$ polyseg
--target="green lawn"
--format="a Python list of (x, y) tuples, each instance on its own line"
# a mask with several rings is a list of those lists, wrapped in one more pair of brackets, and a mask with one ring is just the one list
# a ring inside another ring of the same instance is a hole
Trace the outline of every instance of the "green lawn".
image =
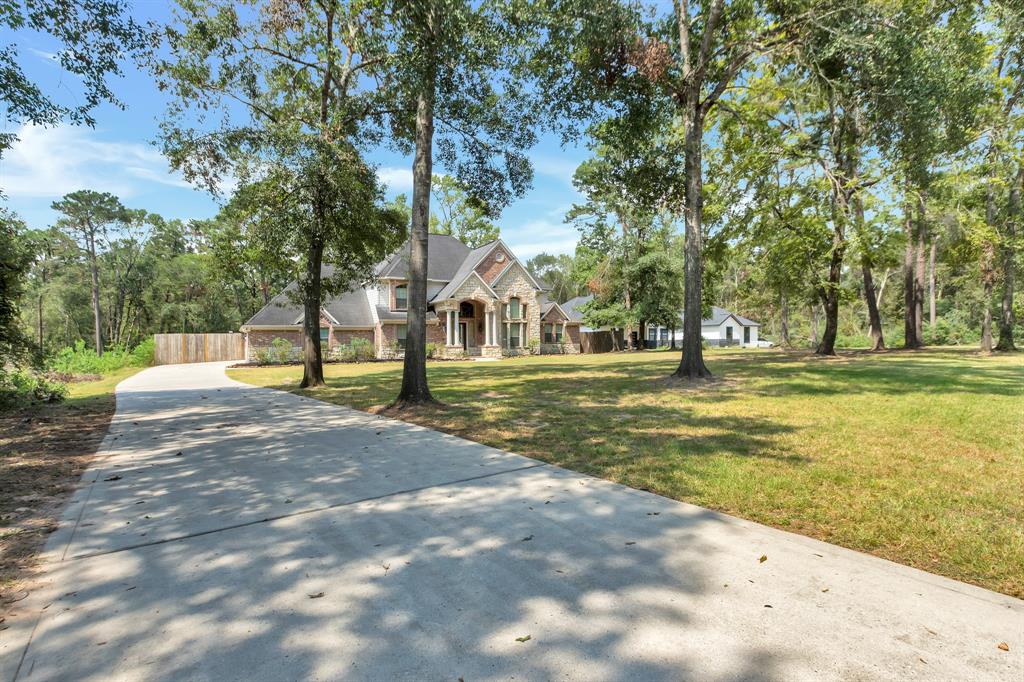
[[(428, 367), (432, 391), (448, 408), (417, 411), (402, 418), (573, 469), (845, 546), (1024, 598), (1024, 355), (982, 357), (969, 351), (944, 349), (912, 353), (852, 354), (832, 361), (783, 351), (709, 351), (709, 366), (722, 380), (696, 389), (665, 380), (679, 360), (676, 352), (532, 357), (493, 362), (437, 362)], [(366, 410), (389, 402), (398, 393), (400, 363), (327, 365), (328, 387), (302, 393)], [(301, 367), (232, 370), (235, 379), (296, 392)]]

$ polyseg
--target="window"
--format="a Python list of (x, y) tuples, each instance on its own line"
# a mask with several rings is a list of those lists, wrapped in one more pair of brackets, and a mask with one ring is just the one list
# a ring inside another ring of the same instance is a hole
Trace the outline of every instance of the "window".
[(408, 306), (408, 286), (403, 284), (403, 285), (395, 285), (395, 310), (406, 310)]
[(514, 323), (509, 325), (510, 330), (509, 341), (509, 348), (517, 348), (521, 346), (522, 331), (523, 323)]
[(321, 343), (327, 343), (329, 340), (330, 332), (329, 328), (320, 327), (320, 339)]
[(508, 305), (508, 319), (520, 319), (520, 299), (515, 297), (510, 298)]
[(744, 331), (743, 336), (744, 344), (749, 344), (751, 335), (750, 332), (750, 328), (748, 327), (744, 327)]
[(401, 324), (403, 325), (396, 325), (396, 341), (399, 348), (403, 350), (406, 348), (407, 329), (407, 325)]
[(460, 318), (473, 318), (475, 315), (474, 308), (474, 304), (468, 301), (464, 301), (460, 303), (460, 313), (459, 311)]
[(734, 331), (732, 326), (726, 326), (726, 338), (727, 342), (732, 342), (734, 335)]
[(555, 333), (554, 331), (555, 325), (547, 322), (544, 326), (544, 343), (555, 343)]
[(555, 326), (555, 343), (562, 343), (563, 334), (562, 329), (563, 331), (564, 326), (560, 324)]

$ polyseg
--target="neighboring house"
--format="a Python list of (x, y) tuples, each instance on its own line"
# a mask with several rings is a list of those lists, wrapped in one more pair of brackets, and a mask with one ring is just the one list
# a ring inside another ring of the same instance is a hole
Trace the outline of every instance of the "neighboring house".
[[(727, 346), (758, 347), (758, 336), (760, 324), (718, 306), (713, 306), (711, 317), (701, 320), (701, 335), (711, 346)], [(671, 330), (665, 327), (652, 325), (648, 326), (646, 338), (648, 347), (653, 347), (669, 345), (674, 331), (676, 344), (680, 343), (683, 337), (682, 326), (683, 317), (681, 313), (679, 323), (675, 330)]]
[[(483, 356), (490, 357), (530, 353), (579, 353), (579, 323), (569, 317), (563, 308), (546, 297), (547, 285), (530, 275), (523, 264), (500, 239), (472, 250), (452, 236), (430, 234), (428, 246), (427, 299), (427, 342), (434, 345), (437, 357)], [(373, 344), (377, 357), (401, 357), (407, 337), (408, 277), (408, 243), (376, 267), (373, 280), (327, 301), (321, 310), (320, 333), (325, 354), (357, 337)], [(267, 347), (278, 337), (302, 347), (302, 305), (293, 299), (297, 285), (293, 282), (240, 328), (247, 336), (247, 357), (253, 358), (258, 349)], [(329, 277), (333, 270), (325, 265), (323, 275)]]

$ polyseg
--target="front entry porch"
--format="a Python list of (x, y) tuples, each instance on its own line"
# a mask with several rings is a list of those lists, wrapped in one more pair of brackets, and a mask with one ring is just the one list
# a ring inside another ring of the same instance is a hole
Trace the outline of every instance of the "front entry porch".
[(445, 344), (441, 352), (442, 357), (452, 358), (457, 357), (489, 357), (498, 358), (502, 355), (498, 339), (497, 325), (498, 321), (497, 306), (492, 302), (484, 302), (476, 300), (465, 300), (451, 303), (446, 310), (438, 310), (437, 314), (445, 326)]

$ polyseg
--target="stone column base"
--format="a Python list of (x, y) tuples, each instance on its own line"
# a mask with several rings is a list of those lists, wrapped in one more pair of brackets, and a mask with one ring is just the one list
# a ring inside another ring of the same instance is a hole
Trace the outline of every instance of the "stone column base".
[(481, 357), (498, 358), (502, 357), (502, 354), (500, 346), (494, 345), (489, 346), (485, 345), (480, 347)]

